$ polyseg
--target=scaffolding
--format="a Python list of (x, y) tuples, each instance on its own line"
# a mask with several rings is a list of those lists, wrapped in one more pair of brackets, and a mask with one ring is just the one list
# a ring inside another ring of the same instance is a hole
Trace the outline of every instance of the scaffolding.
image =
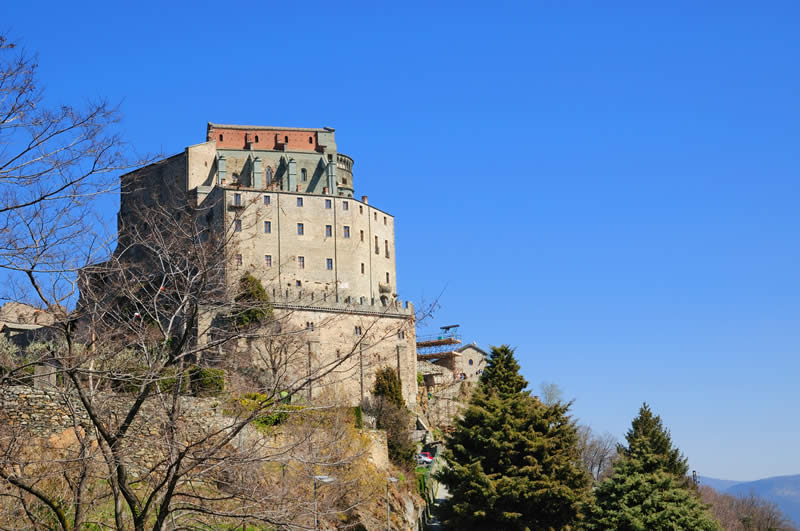
[(458, 332), (459, 324), (440, 327), (441, 333), (429, 336), (419, 337), (416, 343), (417, 353), (417, 358), (425, 360), (451, 358), (458, 354), (453, 347), (462, 343), (460, 334)]

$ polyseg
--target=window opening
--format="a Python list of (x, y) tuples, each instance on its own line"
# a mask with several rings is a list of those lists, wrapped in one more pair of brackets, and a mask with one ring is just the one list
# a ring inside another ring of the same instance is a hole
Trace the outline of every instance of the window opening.
[(297, 226), (297, 234), (302, 236), (303, 234), (304, 236), (304, 224), (302, 223), (298, 223)]
[(300, 269), (304, 269), (305, 262), (303, 256), (298, 256), (297, 258), (298, 262), (298, 266)]

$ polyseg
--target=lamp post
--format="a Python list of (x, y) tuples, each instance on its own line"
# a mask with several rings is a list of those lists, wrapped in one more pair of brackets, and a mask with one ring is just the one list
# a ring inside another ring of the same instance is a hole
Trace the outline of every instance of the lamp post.
[(386, 490), (387, 515), (387, 531), (391, 531), (390, 518), (390, 506), (389, 491), (389, 487), (390, 483), (395, 483), (399, 480), (394, 477), (387, 477)]
[(318, 529), (317, 497), (317, 482), (326, 483), (331, 483), (336, 479), (325, 475), (317, 475), (313, 477), (314, 510), (314, 530), (317, 531)]

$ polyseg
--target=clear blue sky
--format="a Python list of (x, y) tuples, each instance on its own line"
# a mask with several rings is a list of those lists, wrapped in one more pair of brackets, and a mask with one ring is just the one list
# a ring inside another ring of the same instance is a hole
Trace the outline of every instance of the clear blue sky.
[[(700, 475), (743, 480), (800, 472), (800, 385), (800, 264), (798, 190), (800, 127), (800, 6), (795, 2), (625, 2), (418, 3), (276, 2), (201, 3), (200, 2), (5, 2), (0, 9), (1, 26), (39, 55), (42, 80), (52, 101), (74, 102), (89, 97), (121, 102), (126, 137), (139, 151), (174, 153), (205, 139), (206, 122), (336, 127), (339, 149), (355, 158), (356, 193), (396, 216), (400, 297), (430, 301), (444, 290), (434, 325), (461, 323), (465, 338), (482, 346), (505, 343), (515, 345), (524, 373), (534, 388), (542, 381), (558, 383), (575, 401), (574, 414), (595, 429), (622, 436), (643, 400), (651, 404)], [(113, 223), (115, 206), (104, 214)]]

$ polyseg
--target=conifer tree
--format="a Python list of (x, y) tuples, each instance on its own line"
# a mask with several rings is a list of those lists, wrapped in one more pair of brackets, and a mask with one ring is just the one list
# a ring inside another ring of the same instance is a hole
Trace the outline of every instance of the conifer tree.
[(627, 447), (623, 445), (618, 445), (618, 453), (624, 457), (631, 456), (633, 446), (636, 441), (641, 441), (648, 445), (650, 453), (661, 458), (650, 461), (652, 465), (681, 479), (686, 477), (688, 472), (688, 462), (679, 449), (673, 447), (670, 432), (663, 425), (660, 416), (654, 415), (647, 404), (643, 403), (637, 416), (633, 419), (631, 427), (626, 434)]
[(528, 383), (519, 373), (519, 367), (509, 346), (492, 347), (487, 368), (469, 406), (456, 424), (454, 432), (447, 437), (444, 455), (448, 465), (437, 475), (437, 479), (449, 488), (451, 496), (441, 509), (441, 517), (445, 527), (452, 529), (502, 529), (507, 530), (560, 529), (573, 524), (579, 519), (579, 510), (588, 493), (589, 478), (580, 463), (575, 424), (568, 415), (569, 404), (559, 403), (545, 405), (524, 390)]
[(631, 438), (626, 454), (615, 463), (613, 475), (599, 484), (595, 492), (594, 505), (588, 510), (587, 529), (605, 530), (612, 529), (623, 531), (662, 531), (687, 530), (710, 531), (720, 528), (693, 491), (685, 487), (680, 477), (665, 469), (665, 455), (653, 452), (653, 444), (647, 435), (641, 435)]

